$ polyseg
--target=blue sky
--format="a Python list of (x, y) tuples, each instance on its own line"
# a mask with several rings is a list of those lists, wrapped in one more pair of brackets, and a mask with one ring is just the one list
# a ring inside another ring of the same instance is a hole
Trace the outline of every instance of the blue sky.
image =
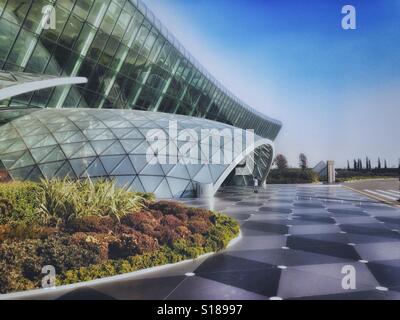
[[(389, 165), (397, 165), (400, 153), (400, 0), (191, 0), (145, 0), (146, 4), (192, 54), (219, 80), (237, 96), (258, 110), (283, 122), (284, 126), (276, 142), (277, 152), (285, 154), (293, 167), (297, 165), (299, 152), (305, 152), (312, 166), (321, 160), (334, 159), (339, 167), (355, 157), (386, 158)], [(357, 30), (345, 30), (341, 29), (342, 7), (348, 3), (357, 9)]]

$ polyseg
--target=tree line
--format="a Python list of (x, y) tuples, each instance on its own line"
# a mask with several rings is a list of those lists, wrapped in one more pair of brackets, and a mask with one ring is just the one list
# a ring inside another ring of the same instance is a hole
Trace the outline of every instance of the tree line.
[[(350, 171), (350, 170), (355, 171), (365, 171), (380, 170), (384, 169), (384, 170), (388, 169), (387, 160), (383, 158), (383, 163), (380, 157), (378, 157), (376, 164), (377, 165), (373, 168), (371, 161), (371, 159), (367, 156), (365, 160), (365, 162), (363, 162), (361, 158), (355, 159), (353, 159), (353, 161), (352, 166), (349, 160), (347, 160), (347, 170)], [(400, 171), (400, 160), (399, 158), (398, 168)]]

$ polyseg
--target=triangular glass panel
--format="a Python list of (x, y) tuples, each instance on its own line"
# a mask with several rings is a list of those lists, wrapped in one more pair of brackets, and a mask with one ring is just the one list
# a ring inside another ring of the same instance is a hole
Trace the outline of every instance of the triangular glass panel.
[(57, 132), (63, 132), (67, 131), (68, 132), (72, 132), (70, 131), (76, 132), (79, 128), (76, 126), (71, 122), (67, 122), (63, 124), (54, 123), (48, 124), (46, 124), (46, 125), (50, 131), (54, 133)]
[(142, 127), (150, 121), (146, 120), (140, 120), (134, 119), (136, 120), (131, 120), (131, 121), (135, 127)]
[(149, 153), (150, 154), (154, 154), (154, 153), (148, 142), (145, 139), (138, 147), (134, 149), (133, 153), (136, 154), (140, 154), (145, 155)]
[(156, 164), (149, 164), (139, 173), (142, 175), (157, 175), (164, 176), (164, 173), (161, 167), (158, 163), (154, 163)]
[[(34, 147), (36, 148), (48, 146), (55, 145), (57, 144), (56, 140), (50, 135), (46, 135), (48, 136), (42, 138), (40, 141), (33, 145), (27, 146), (33, 148)], [(31, 138), (33, 139), (34, 137), (24, 137), (25, 143), (28, 142), (25, 140)]]
[(48, 134), (49, 132), (47, 128), (43, 126), (39, 126), (34, 128), (31, 128), (31, 126), (28, 126), (26, 130), (26, 132), (24, 132), (23, 136), (31, 136), (44, 134)]
[(181, 178), (185, 179), (190, 180), (190, 178), (186, 165), (180, 164), (176, 164), (173, 169), (170, 170), (168, 174), (168, 176), (172, 177)]
[(46, 179), (50, 179), (54, 177), (58, 170), (64, 165), (65, 161), (59, 161), (61, 162), (57, 162), (45, 164), (38, 165), (42, 173)]
[(39, 161), (37, 162), (43, 163), (47, 162), (60, 161), (65, 159), (64, 153), (61, 150), (59, 146), (56, 146), (51, 152), (46, 155), (46, 157)]
[(24, 142), (26, 143), (27, 147), (31, 148), (35, 147), (35, 145), (40, 143), (41, 141), (47, 137), (47, 134), (42, 134), (44, 135), (39, 135), (35, 136), (27, 137), (24, 138)]
[[(4, 141), (18, 138), (20, 137), (16, 130), (12, 127), (7, 125), (4, 125), (2, 128), (0, 136), (0, 141)], [(4, 130), (4, 127), (8, 128), (7, 129), (7, 131)]]
[(126, 152), (127, 153), (131, 153), (141, 142), (142, 144), (143, 139), (139, 140), (140, 139), (131, 139), (129, 140), (120, 140), (121, 143)]
[(26, 151), (18, 151), (20, 152), (15, 152), (6, 154), (2, 154), (0, 155), (0, 159), (5, 167), (5, 168), (9, 169), (14, 165), (16, 161), (22, 157), (25, 152)]
[(134, 175), (129, 176), (128, 174), (128, 176), (124, 176), (112, 177), (114, 179), (116, 186), (121, 187), (119, 188), (124, 188), (125, 190), (129, 190), (131, 187), (132, 183), (136, 178), (136, 176)]
[(27, 151), (12, 165), (11, 169), (14, 169), (24, 167), (31, 166), (35, 164), (35, 162), (31, 155), (29, 151)]
[(136, 174), (136, 172), (131, 162), (129, 157), (127, 156), (126, 158), (121, 161), (117, 167), (112, 171), (112, 175), (131, 175)]
[(55, 147), (53, 146), (49, 146), (51, 147), (47, 147), (31, 149), (30, 151), (34, 159), (37, 163), (39, 162), (49, 154)]
[(14, 152), (21, 151), (26, 149), (26, 145), (24, 144), (22, 140), (18, 139), (15, 143), (10, 146), (6, 152), (9, 153)]
[(69, 162), (67, 160), (62, 167), (56, 172), (55, 178), (63, 178), (68, 177), (72, 179), (76, 179), (77, 177), (74, 172)]
[(114, 142), (113, 140), (107, 140), (103, 141), (91, 141), (91, 144), (95, 151), (98, 155), (102, 154), (105, 150), (109, 148)]
[(187, 187), (189, 185), (190, 181), (186, 180), (168, 177), (166, 178), (170, 187), (171, 193), (174, 198), (180, 198)]
[(131, 155), (129, 156), (134, 167), (136, 171), (136, 172), (140, 172), (149, 162), (148, 163), (147, 159), (145, 155)]
[(104, 129), (93, 129), (83, 130), (83, 134), (90, 140), (94, 140), (99, 136), (105, 132), (106, 132), (106, 129), (102, 128)]
[(161, 164), (161, 167), (164, 173), (164, 175), (167, 175), (175, 165), (176, 164)]
[(131, 184), (129, 189), (132, 191), (139, 192), (145, 192), (145, 190), (139, 178), (137, 176), (136, 179), (131, 183), (133, 184)]
[(181, 198), (192, 198), (196, 197), (196, 189), (194, 184), (193, 183), (189, 183), (184, 192), (182, 193)]
[(75, 173), (77, 177), (81, 177), (81, 176), (84, 172), (90, 165), (94, 160), (96, 158), (92, 157), (91, 158), (77, 159), (73, 160), (69, 160), (71, 166)]
[(141, 139), (146, 138), (137, 130), (139, 129), (131, 129), (129, 133), (127, 133), (124, 137), (123, 135), (123, 139)]
[(106, 128), (106, 126), (102, 123), (101, 122), (96, 120), (91, 120), (93, 121), (75, 121), (75, 125), (77, 125), (80, 129), (85, 130), (99, 129)]
[(76, 132), (75, 134), (67, 138), (62, 142), (65, 143), (71, 143), (80, 142), (84, 142), (88, 140), (81, 132)]
[(43, 180), (43, 176), (41, 172), (38, 167), (35, 166), (34, 168), (27, 177), (26, 180), (37, 182), (39, 182), (42, 178)]
[[(17, 126), (17, 129), (21, 136), (29, 136), (29, 133), (33, 131), (35, 131), (41, 128), (43, 128), (43, 126), (41, 126), (39, 122), (38, 124), (36, 120), (34, 123), (29, 123), (29, 124), (24, 126), (20, 125)], [(48, 132), (45, 128), (45, 132), (42, 132), (42, 134), (47, 135), (48, 133)], [(36, 135), (41, 135), (39, 134), (38, 134)]]
[(102, 151), (102, 155), (119, 155), (126, 154), (126, 153), (125, 149), (124, 149), (119, 141), (115, 141), (108, 149), (103, 152)]
[(173, 195), (172, 195), (168, 184), (166, 179), (163, 179), (159, 186), (157, 188), (154, 192), (157, 197), (157, 198), (164, 199), (168, 199), (173, 198)]
[(130, 128), (120, 128), (116, 129), (112, 129), (112, 131), (117, 138), (120, 139), (121, 139), (126, 135), (132, 131), (132, 129)]
[(26, 179), (34, 167), (32, 166), (28, 167), (27, 167), (14, 170), (9, 171), (10, 176), (14, 179), (12, 180), (26, 180)]
[(19, 143), (17, 142), (21, 140), (19, 139), (10, 139), (12, 140), (1, 141), (0, 146), (0, 153), (5, 153), (9, 152), (20, 151), (26, 149), (25, 145), (21, 142), (21, 144), (25, 147), (20, 150), (9, 151), (8, 149), (14, 145), (15, 143)]
[(213, 180), (213, 181), (217, 181), (218, 179), (227, 168), (229, 166), (219, 165), (210, 165), (209, 168), (210, 169)]
[(121, 155), (119, 156), (101, 156), (100, 159), (107, 173), (110, 175), (114, 168), (123, 160), (125, 156)]
[(85, 143), (76, 153), (71, 156), (71, 158), (80, 158), (96, 156), (96, 154), (92, 147), (91, 147), (90, 143)]
[(186, 167), (188, 171), (191, 178), (192, 180), (195, 177), (202, 167), (202, 165), (200, 164), (190, 164), (186, 165)]
[(83, 176), (94, 177), (102, 177), (107, 176), (107, 174), (99, 158), (96, 158), (89, 167), (83, 174)]
[(193, 179), (194, 181), (202, 183), (211, 183), (213, 182), (209, 169), (207, 165), (204, 165), (196, 175)]
[(116, 138), (116, 137), (112, 132), (110, 129), (106, 129), (104, 132), (92, 139), (93, 140), (115, 140)]
[(66, 142), (66, 140), (76, 134), (76, 131), (65, 131), (61, 132), (54, 132), (53, 135), (57, 141), (58, 143), (62, 143)]
[(139, 177), (146, 192), (154, 192), (160, 183), (163, 179), (163, 177), (157, 176), (144, 176), (140, 175)]

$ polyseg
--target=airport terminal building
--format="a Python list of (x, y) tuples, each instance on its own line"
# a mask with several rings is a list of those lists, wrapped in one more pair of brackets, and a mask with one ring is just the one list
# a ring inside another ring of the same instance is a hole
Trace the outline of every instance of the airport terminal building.
[[(0, 168), (8, 178), (18, 180), (38, 180), (42, 178), (64, 177), (97, 179), (106, 177), (114, 179), (120, 185), (133, 190), (151, 192), (162, 198), (192, 197), (200, 183), (211, 185), (214, 193), (222, 184), (248, 185), (256, 177), (262, 181), (266, 180), (273, 158), (274, 148), (273, 143), (282, 126), (281, 122), (267, 117), (244, 103), (227, 90), (202, 67), (155, 17), (153, 13), (139, 0), (0, 0)], [(153, 147), (148, 137), (154, 135), (155, 129), (163, 133), (161, 147), (154, 151), (153, 157), (157, 158), (163, 147), (168, 157), (172, 152), (181, 161), (164, 163), (149, 160), (148, 150)], [(197, 157), (187, 147), (183, 153), (182, 148), (189, 140), (201, 149), (206, 146), (210, 152), (205, 154), (202, 150)], [(242, 153), (236, 153), (227, 161), (214, 162), (211, 158), (226, 158), (227, 151), (239, 144), (242, 149)], [(218, 136), (215, 130), (232, 132), (231, 141)], [(248, 134), (247, 129), (255, 130), (252, 143), (243, 143)], [(176, 131), (185, 134), (173, 133), (169, 128), (176, 123)], [(217, 147), (211, 143), (218, 139)]]

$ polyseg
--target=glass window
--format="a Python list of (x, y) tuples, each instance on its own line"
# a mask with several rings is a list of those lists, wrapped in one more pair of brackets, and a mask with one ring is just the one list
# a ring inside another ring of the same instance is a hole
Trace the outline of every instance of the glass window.
[(131, 47), (141, 25), (143, 20), (143, 16), (138, 12), (136, 12), (136, 14), (131, 21), (130, 26), (129, 24), (128, 30), (125, 34), (123, 41), (127, 46)]
[(78, 39), (77, 40), (75, 44), (74, 50), (79, 51), (82, 55), (86, 55), (94, 38), (96, 34), (96, 30), (88, 24), (84, 24)]
[(153, 47), (149, 56), (149, 60), (153, 62), (155, 62), (164, 44), (164, 39), (160, 36), (159, 36), (156, 41)]
[(72, 9), (74, 5), (74, 0), (70, 1), (72, 0), (58, 0), (57, 3), (57, 5), (63, 6), (62, 7), (70, 12)]
[(70, 16), (70, 17), (67, 24), (66, 25), (61, 37), (60, 36), (59, 43), (61, 44), (68, 48), (72, 48), (73, 47), (75, 42), (78, 37), (81, 30), (83, 26), (83, 23), (73, 16)]
[(35, 35), (22, 29), (21, 30), (7, 61), (8, 63), (12, 63), (20, 66), (25, 67), (34, 49), (37, 42), (37, 39)]
[(94, 1), (95, 0), (77, 0), (75, 6), (73, 10), (73, 14), (80, 18), (84, 20), (86, 20), (86, 19)]
[(103, 18), (107, 11), (108, 6), (110, 2), (110, 0), (96, 0), (93, 5), (89, 14), (88, 21), (91, 24), (96, 28), (98, 28), (102, 22)]
[(2, 13), (4, 8), (7, 1), (8, 0), (0, 0), (0, 17)]
[(142, 25), (139, 30), (138, 34), (133, 43), (133, 48), (138, 51), (141, 49), (149, 33), (149, 29), (148, 29), (143, 25)]
[(50, 4), (51, 3), (47, 0), (39, 0), (35, 1), (32, 1), (32, 5), (29, 11), (25, 21), (24, 24), (24, 28), (25, 28), (35, 33), (40, 34), (43, 29), (42, 25), (41, 24), (43, 18), (43, 14), (42, 11), (45, 6)]
[(119, 44), (118, 40), (112, 37), (110, 37), (106, 46), (103, 52), (99, 61), (99, 63), (100, 63), (106, 66), (109, 66), (111, 62), (113, 57), (115, 54), (118, 48)]
[(6, 60), (7, 57), (12, 45), (13, 45), (15, 38), (17, 35), (18, 31), (18, 27), (1, 18), (0, 21), (0, 59), (5, 60)]
[(15, 1), (8, 1), (7, 5), (3, 13), (3, 18), (7, 19), (7, 20), (19, 25), (21, 25), (23, 22), (30, 6), (30, 1), (25, 2)]
[(111, 34), (113, 30), (116, 23), (116, 20), (119, 16), (121, 12), (121, 8), (114, 3), (112, 1), (109, 6), (106, 14), (100, 26), (101, 30), (107, 34)]
[(56, 12), (56, 28), (54, 29), (49, 29), (43, 30), (42, 35), (54, 42), (57, 42), (58, 38), (63, 30), (68, 20), (69, 14), (65, 9), (63, 9), (57, 4), (55, 8)]
[(129, 24), (132, 17), (127, 13), (124, 11), (122, 11), (116, 24), (113, 32), (112, 35), (120, 40), (121, 39), (122, 39), (127, 29)]
[(140, 52), (143, 55), (147, 57), (148, 56), (149, 56), (151, 50), (156, 39), (157, 35), (156, 31), (153, 28), (148, 35), (146, 40)]
[(92, 58), (93, 60), (97, 60), (100, 56), (107, 42), (109, 36), (105, 33), (100, 30), (99, 30), (96, 35), (94, 39), (90, 49), (89, 50), (88, 57)]

